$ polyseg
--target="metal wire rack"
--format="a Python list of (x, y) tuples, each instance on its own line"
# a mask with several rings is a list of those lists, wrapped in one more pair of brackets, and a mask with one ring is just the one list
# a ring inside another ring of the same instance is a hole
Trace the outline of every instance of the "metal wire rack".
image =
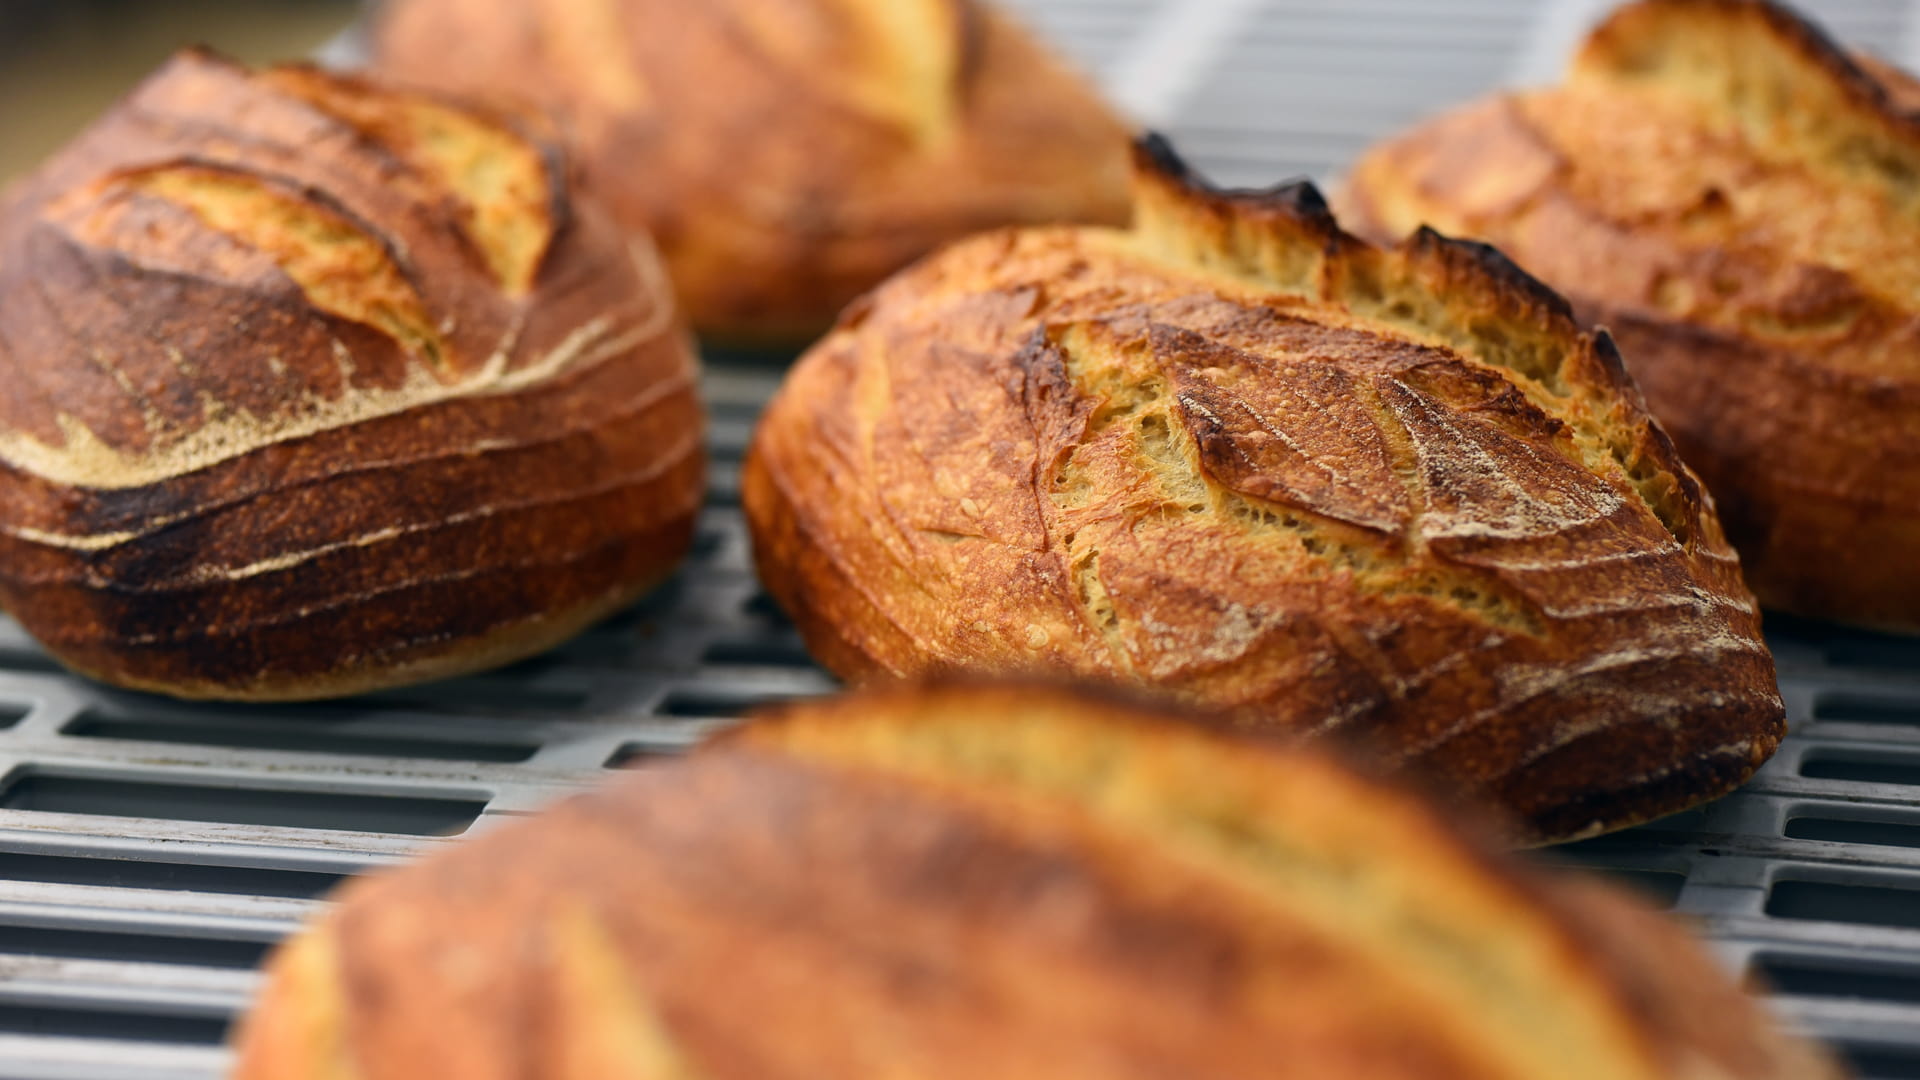
[[(489, 675), (335, 702), (269, 709), (188, 705), (110, 690), (63, 673), (10, 621), (0, 617), (0, 1080), (206, 1080), (225, 1068), (222, 1036), (257, 984), (256, 963), (345, 876), (527, 812), (638, 757), (672, 753), (756, 702), (831, 689), (752, 577), (737, 498), (738, 465), (755, 415), (781, 374), (767, 362), (710, 355), (704, 390), (712, 421), (713, 476), (693, 558), (675, 579), (641, 604), (553, 652)], [(1620, 877), (1694, 921), (1732, 968), (1767, 980), (1788, 1020), (1839, 1045), (1868, 1079), (1920, 1078), (1920, 643), (1777, 618), (1768, 621), (1795, 733), (1746, 790), (1699, 811), (1549, 853)], [(1603, 3), (1514, 0), (1020, 0), (1015, 4), (1142, 120), (1164, 129), (1221, 182), (1253, 184), (1333, 172), (1369, 141), (1437, 107), (1507, 82), (1545, 79)], [(1911, 62), (1920, 58), (1920, 4), (1894, 0), (1811, 4), (1840, 37)]]

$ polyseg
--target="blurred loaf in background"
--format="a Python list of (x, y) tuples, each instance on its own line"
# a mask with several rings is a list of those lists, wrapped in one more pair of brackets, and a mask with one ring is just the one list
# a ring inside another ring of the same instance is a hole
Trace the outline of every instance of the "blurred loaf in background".
[(392, 0), (376, 25), (376, 69), (402, 82), (533, 103), (556, 115), (579, 150), (589, 186), (631, 228), (651, 232), (664, 252), (682, 302), (702, 334), (727, 341), (795, 345), (825, 329), (843, 305), (898, 268), (950, 240), (999, 225), (1061, 221), (1119, 222), (1125, 215), (1126, 125), (1101, 101), (1093, 87), (1001, 9), (973, 0), (468, 0)]
[(1497, 96), (1453, 110), (1373, 149), (1355, 167), (1343, 197), (1357, 230), (1387, 239), (1426, 225), (1490, 241), (1570, 297), (1582, 317), (1612, 330), (1650, 405), (1717, 500), (1754, 589), (1769, 608), (1890, 629), (1920, 632), (1920, 161), (1920, 122), (1913, 79), (1884, 62), (1849, 57), (1818, 28), (1784, 6), (1755, 0), (1646, 0), (1620, 8), (1587, 39), (1558, 87)]

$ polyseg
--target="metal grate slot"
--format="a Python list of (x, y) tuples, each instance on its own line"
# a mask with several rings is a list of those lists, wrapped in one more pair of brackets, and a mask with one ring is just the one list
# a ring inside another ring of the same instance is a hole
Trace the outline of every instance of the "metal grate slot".
[(1818, 720), (1832, 722), (1879, 725), (1920, 726), (1920, 702), (1912, 699), (1888, 700), (1840, 695), (1830, 695), (1820, 698), (1816, 703), (1813, 716)]
[(1920, 758), (1905, 758), (1882, 751), (1856, 751), (1835, 748), (1812, 752), (1802, 759), (1799, 772), (1803, 777), (1875, 784), (1920, 786)]
[(343, 875), (310, 871), (155, 861), (144, 859), (65, 856), (17, 852), (0, 852), (0, 880), (94, 887), (145, 889), (311, 900), (322, 896), (345, 880)]
[(1808, 815), (1792, 817), (1786, 824), (1784, 832), (1790, 838), (1839, 843), (1893, 847), (1920, 848), (1920, 821), (1884, 821)]
[(1779, 918), (1843, 923), (1905, 929), (1920, 929), (1920, 889), (1804, 880), (1783, 880), (1775, 883), (1769, 893), (1765, 908), (1766, 913)]
[(66, 674), (65, 669), (51, 657), (36, 648), (21, 647), (10, 645), (0, 645), (0, 669), (36, 673)]
[(1664, 909), (1670, 909), (1675, 905), (1686, 882), (1686, 875), (1680, 872), (1631, 868), (1589, 867), (1603, 876), (1625, 886), (1646, 901)]
[(705, 559), (717, 554), (727, 541), (726, 534), (717, 530), (703, 529), (696, 534), (690, 546), (689, 557), (695, 559)]
[(57, 928), (0, 925), (0, 955), (106, 960), (251, 970), (262, 961), (273, 942), (229, 940)]
[(127, 780), (36, 771), (19, 777), (0, 792), (0, 808), (80, 815), (99, 815), (429, 836), (462, 833), (486, 807), (482, 799), (431, 798), (229, 785), (218, 786)]
[[(362, 715), (374, 709), (393, 709), (456, 716), (489, 715), (523, 716), (527, 714), (576, 711), (588, 704), (589, 693), (582, 687), (545, 685), (527, 681), (528, 677), (559, 667), (559, 661), (549, 654), (491, 674), (418, 687), (399, 688), (351, 698), (301, 703), (287, 708), (293, 714), (336, 715), (343, 713)], [(259, 718), (258, 708), (234, 711)]]
[(1841, 1049), (1844, 1057), (1856, 1072), (1856, 1080), (1920, 1080), (1920, 1052), (1880, 1046), (1859, 1046), (1842, 1044)]
[[(709, 420), (716, 425), (727, 423), (741, 423), (750, 424), (755, 421), (764, 410), (765, 405), (763, 401), (756, 399), (723, 399), (706, 401)], [(786, 367), (783, 362), (776, 369), (776, 373)]]
[(1545, 853), (1547, 862), (1609, 879), (1635, 893), (1645, 901), (1663, 908), (1671, 908), (1676, 904), (1686, 884), (1687, 872), (1684, 861), (1669, 853), (1647, 852), (1645, 844), (1625, 845), (1604, 843), (1604, 838), (1558, 847)]
[(701, 657), (704, 662), (717, 665), (789, 667), (812, 669), (815, 664), (796, 634), (755, 641), (719, 641), (708, 647)]
[(0, 1033), (129, 1042), (217, 1045), (223, 1041), (230, 1025), (230, 1018), (171, 1014), (155, 1011), (127, 1011), (0, 1003)]
[(297, 726), (288, 720), (265, 725), (243, 721), (223, 722), (105, 716), (88, 713), (64, 727), (63, 733), (78, 737), (354, 756), (374, 756), (423, 760), (513, 763), (528, 760), (538, 749), (537, 744), (479, 741), (448, 741), (351, 734), (319, 726)]
[(1892, 638), (1861, 635), (1840, 640), (1829, 645), (1827, 652), (1829, 661), (1839, 667), (1882, 670), (1910, 675), (1914, 674), (1911, 643)]
[(1851, 966), (1790, 956), (1763, 954), (1754, 960), (1752, 973), (1761, 986), (1780, 994), (1804, 997), (1854, 999), (1920, 1005), (1920, 967), (1875, 967)]
[(711, 507), (730, 507), (739, 505), (741, 470), (737, 461), (729, 461), (716, 455), (709, 463), (708, 476), (708, 486), (704, 504)]
[(683, 578), (676, 577), (669, 580), (645, 596), (631, 608), (613, 615), (599, 625), (597, 629), (600, 633), (631, 631), (665, 615), (680, 610), (685, 593)]
[(605, 761), (604, 767), (610, 769), (621, 769), (641, 766), (649, 762), (671, 757), (675, 755), (675, 750), (647, 744), (629, 743), (621, 746)]
[(671, 691), (662, 702), (659, 711), (663, 716), (693, 718), (735, 718), (758, 706), (766, 704), (771, 700), (766, 695), (730, 690), (724, 687), (694, 688)]
[(785, 618), (776, 600), (764, 590), (756, 589), (744, 606), (745, 613), (760, 618), (778, 621), (785, 625)]

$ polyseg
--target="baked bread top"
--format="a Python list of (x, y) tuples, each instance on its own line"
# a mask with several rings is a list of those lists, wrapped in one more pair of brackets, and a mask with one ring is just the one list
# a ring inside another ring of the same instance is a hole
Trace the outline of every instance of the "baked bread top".
[(123, 684), (187, 695), (278, 698), (337, 694), (499, 663), (551, 643), (663, 575), (688, 541), (703, 471), (693, 361), (655, 254), (576, 196), (559, 150), (517, 121), (296, 66), (252, 73), (203, 52), (183, 52), (0, 201), (0, 601), (59, 657), (84, 672)]
[(681, 761), (651, 765), (594, 793), (347, 889), (339, 906), (274, 958), (266, 990), (238, 1037), (238, 1080), (561, 1077), (1130, 1078), (1177, 1076), (1519, 1080), (1819, 1080), (1838, 1074), (1819, 1052), (1787, 1039), (1676, 927), (1606, 887), (1513, 864), (1451, 826), (1433, 805), (1312, 751), (1257, 744), (1175, 717), (1091, 697), (1035, 688), (946, 686), (785, 707)]
[(1490, 249), (1422, 231), (1394, 250), (1376, 249), (1342, 232), (1309, 184), (1248, 193), (1209, 190), (1155, 142), (1139, 152), (1134, 229), (1060, 228), (1004, 232), (958, 244), (879, 288), (799, 363), (762, 418), (742, 486), (762, 578), (826, 666), (852, 679), (957, 669), (1044, 669), (1140, 684), (1186, 699), (1242, 709), (1250, 725), (1361, 738), (1388, 761), (1441, 775), (1460, 796), (1491, 800), (1515, 813), (1520, 838), (1549, 839), (1630, 824), (1723, 792), (1746, 777), (1777, 745), (1783, 712), (1754, 606), (1706, 496), (1644, 409), (1607, 336), (1583, 332), (1561, 300)]
[(1085, 82), (998, 9), (969, 0), (525, 0), (481, 5), (457, 0), (401, 0), (389, 6), (375, 34), (376, 65), (395, 78), (462, 92), (520, 95), (558, 115), (579, 148), (590, 185), (624, 223), (657, 237), (683, 303), (701, 332), (741, 341), (805, 341), (822, 332), (845, 303), (901, 266), (943, 243), (987, 228), (1028, 222), (1125, 220), (1126, 127)]
[(1394, 237), (1424, 224), (1489, 240), (1574, 299), (1583, 316), (1612, 326), (1660, 418), (1714, 490), (1763, 601), (1793, 610), (1886, 625), (1920, 627), (1920, 580), (1906, 566), (1920, 536), (1920, 118), (1900, 103), (1920, 98), (1908, 77), (1879, 62), (1856, 63), (1805, 21), (1779, 6), (1754, 0), (1649, 0), (1624, 6), (1592, 34), (1558, 87), (1492, 98), (1445, 115), (1371, 151), (1355, 168), (1345, 195), (1356, 229)]

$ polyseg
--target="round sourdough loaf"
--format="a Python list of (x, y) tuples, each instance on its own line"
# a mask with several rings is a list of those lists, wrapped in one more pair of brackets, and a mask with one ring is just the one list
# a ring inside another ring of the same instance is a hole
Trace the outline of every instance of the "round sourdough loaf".
[(1354, 170), (1344, 198), (1356, 229), (1392, 237), (1423, 224), (1490, 240), (1570, 297), (1583, 318), (1605, 324), (1617, 337), (1651, 407), (1713, 490), (1753, 588), (1771, 608), (1895, 629), (1920, 630), (1920, 117), (1910, 111), (1920, 94), (1911, 78), (1877, 61), (1858, 66), (1814, 28), (1783, 8), (1750, 0), (1656, 0), (1625, 6), (1592, 34), (1559, 87), (1493, 98), (1442, 116), (1371, 151)]
[(1707, 498), (1644, 409), (1608, 338), (1582, 332), (1561, 300), (1488, 249), (1423, 232), (1390, 252), (1342, 234), (1310, 185), (1240, 194), (1208, 190), (1155, 142), (1142, 148), (1134, 229), (1061, 228), (995, 233), (952, 247), (879, 288), (798, 364), (762, 419), (742, 487), (761, 577), (827, 667), (854, 679), (960, 669), (1039, 669), (1134, 683), (1188, 700), (1241, 709), (1252, 725), (1361, 738), (1389, 762), (1428, 770), (1462, 795), (1504, 805), (1523, 839), (1561, 838), (1641, 821), (1729, 791), (1774, 750), (1784, 715), (1756, 610)]
[(940, 244), (992, 226), (1047, 221), (1124, 221), (1127, 129), (1084, 81), (997, 8), (970, 0), (424, 0), (394, 0), (376, 27), (376, 66), (401, 80), (467, 93), (516, 95), (550, 110), (566, 124), (581, 153), (589, 185), (629, 227), (650, 232), (660, 244), (682, 302), (699, 331), (737, 342), (774, 344), (812, 339), (856, 295)]
[(0, 231), (0, 602), (63, 663), (111, 683), (193, 697), (288, 700), (341, 694), (496, 665), (542, 649), (625, 603), (665, 575), (688, 546), (704, 473), (692, 356), (654, 252), (573, 194), (559, 152), (506, 119), (293, 66), (253, 74), (201, 52), (180, 54), (3, 200)]
[(1828, 1080), (1840, 1075), (1823, 1053), (1784, 1036), (1678, 927), (1605, 886), (1512, 863), (1447, 823), (1435, 806), (1312, 751), (1231, 737), (1189, 721), (1095, 698), (1033, 688), (947, 686), (787, 707), (679, 761), (654, 764), (538, 816), (347, 887), (337, 907), (275, 955), (263, 994), (238, 1033), (236, 1080), (623, 1080), (895, 1080), (1145, 1080), (1170, 1077), (1410, 1080)]

